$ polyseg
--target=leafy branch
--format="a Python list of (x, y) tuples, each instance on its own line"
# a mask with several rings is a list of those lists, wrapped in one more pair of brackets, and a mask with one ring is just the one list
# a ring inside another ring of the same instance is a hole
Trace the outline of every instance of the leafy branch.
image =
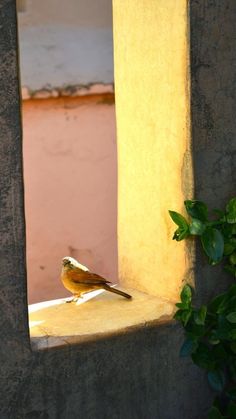
[(208, 262), (212, 265), (217, 264), (223, 260), (226, 262), (225, 269), (236, 277), (236, 198), (232, 198), (229, 202), (224, 212), (219, 210), (214, 210), (215, 219), (211, 220), (209, 218), (207, 206), (203, 202), (195, 200), (187, 200), (184, 202), (186, 210), (190, 218), (189, 222), (180, 214), (174, 211), (169, 211), (171, 218), (178, 227), (174, 234), (173, 239), (179, 241), (191, 236), (200, 236), (202, 248), (208, 258)]
[[(185, 340), (180, 350), (180, 357), (190, 356), (195, 364), (207, 371), (208, 381), (211, 387), (217, 394), (214, 404), (209, 412), (208, 419), (236, 419), (236, 284), (232, 284), (225, 293), (218, 295), (206, 305), (197, 308), (193, 306), (192, 301), (193, 290), (189, 285), (185, 285), (180, 296), (181, 301), (176, 304), (177, 309), (174, 318), (181, 323), (185, 331)], [(171, 217), (178, 227), (174, 234), (173, 239), (179, 241), (191, 236), (200, 236), (202, 248), (210, 264), (213, 265), (225, 261), (225, 269), (236, 278), (236, 198), (232, 198), (224, 211), (215, 210), (216, 219), (210, 220), (207, 207), (202, 201), (185, 201), (185, 207), (190, 218), (188, 222), (180, 213), (169, 211)]]

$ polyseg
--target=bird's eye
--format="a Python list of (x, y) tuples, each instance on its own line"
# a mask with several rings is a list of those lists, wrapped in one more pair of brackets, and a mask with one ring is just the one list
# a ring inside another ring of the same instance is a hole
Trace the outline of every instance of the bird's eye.
[(68, 265), (69, 263), (70, 265), (70, 261), (66, 260), (63, 261), (64, 266)]

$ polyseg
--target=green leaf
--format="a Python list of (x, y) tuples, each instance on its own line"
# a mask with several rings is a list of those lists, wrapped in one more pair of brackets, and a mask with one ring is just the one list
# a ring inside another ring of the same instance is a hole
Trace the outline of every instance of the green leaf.
[(191, 288), (187, 283), (183, 288), (180, 295), (181, 301), (184, 305), (185, 304), (189, 305), (191, 303), (192, 297), (192, 290)]
[(183, 312), (182, 319), (183, 325), (186, 326), (191, 316), (192, 312), (192, 310), (186, 310)]
[(200, 343), (196, 351), (191, 355), (193, 362), (201, 368), (208, 370), (206, 371), (211, 371), (215, 369), (215, 360), (213, 359), (212, 354), (207, 345)]
[(223, 256), (224, 246), (224, 240), (220, 231), (214, 228), (208, 227), (203, 233), (201, 237), (201, 240), (203, 248), (210, 260), (216, 263), (220, 261), (221, 260)]
[(195, 351), (198, 346), (198, 343), (195, 341), (191, 339), (186, 339), (182, 346), (180, 350), (180, 357), (186, 357), (190, 355)]
[(230, 417), (230, 419), (236, 419), (236, 405), (232, 400), (229, 404), (228, 409), (228, 414)]
[(228, 264), (224, 266), (225, 271), (226, 271), (231, 274), (235, 277), (236, 277), (236, 267), (233, 265)]
[(228, 294), (229, 301), (228, 304), (228, 312), (225, 314), (230, 314), (228, 313), (232, 312), (236, 310), (236, 296), (229, 297), (231, 296)]
[(236, 197), (232, 198), (229, 202), (226, 207), (227, 212), (235, 211), (236, 213)]
[(232, 225), (232, 234), (236, 234), (236, 225)]
[(210, 410), (208, 414), (208, 419), (222, 419), (223, 417), (217, 407), (213, 406)]
[(207, 312), (207, 308), (204, 304), (195, 314), (194, 319), (196, 324), (199, 325), (204, 325), (205, 323), (206, 316)]
[(175, 231), (173, 238), (173, 240), (181, 241), (189, 235), (189, 225), (184, 217), (180, 214), (174, 211), (169, 211), (169, 213), (171, 217), (175, 224), (176, 224), (180, 227)]
[(185, 303), (176, 303), (176, 305), (175, 303), (176, 307), (182, 310), (188, 310), (189, 308), (189, 304)]
[(231, 341), (236, 339), (236, 329), (234, 325), (228, 321), (224, 315), (219, 315), (218, 318), (218, 329), (216, 329), (216, 333), (217, 337), (221, 340), (227, 340)]
[(201, 337), (203, 337), (206, 331), (205, 326), (199, 325), (191, 321), (191, 322), (186, 329), (187, 335), (187, 337), (193, 339), (193, 340), (197, 340)]
[(232, 213), (227, 214), (226, 218), (228, 223), (231, 224), (235, 224), (236, 222), (236, 217), (235, 213), (234, 213), (230, 212)]
[(223, 314), (227, 311), (228, 307), (228, 299), (227, 294), (224, 299), (223, 298), (217, 309), (217, 313), (218, 315)]
[(221, 372), (220, 370), (218, 371), (209, 371), (207, 375), (208, 381), (212, 389), (218, 392), (222, 392), (224, 388), (225, 384), (225, 375), (222, 370)]
[(232, 297), (236, 297), (236, 284), (234, 284), (236, 283), (232, 284), (226, 294), (227, 295), (231, 298)]
[(178, 312), (177, 310), (173, 317), (176, 321), (178, 321), (182, 323), (182, 310), (178, 310)]
[(222, 234), (224, 237), (226, 242), (229, 241), (225, 239), (228, 239), (230, 240), (233, 239), (232, 234), (233, 236), (233, 232), (235, 225), (236, 224), (229, 224), (225, 222), (222, 225), (221, 223), (220, 229), (222, 233)]
[(230, 264), (235, 265), (236, 265), (236, 252), (235, 252), (229, 256), (229, 258)]
[(208, 307), (208, 311), (209, 311), (212, 313), (217, 314), (223, 312), (225, 308), (227, 299), (227, 294), (225, 293), (218, 295), (209, 303)]
[(181, 230), (179, 227), (175, 232), (172, 239), (178, 241), (180, 241), (186, 238), (189, 234), (189, 230)]
[(226, 349), (224, 345), (222, 343), (218, 343), (220, 344), (214, 346), (212, 350), (212, 354), (215, 360), (218, 364), (219, 365), (223, 365), (221, 364), (227, 363), (229, 357), (229, 353), (228, 348)]
[(185, 218), (180, 214), (174, 211), (169, 210), (169, 213), (171, 217), (175, 224), (176, 224), (180, 227), (188, 227), (188, 224)]
[(197, 219), (193, 218), (192, 221), (192, 222), (189, 227), (189, 230), (190, 234), (195, 235), (202, 235), (202, 234), (206, 228), (206, 225), (201, 221)]
[(186, 200), (184, 202), (186, 209), (187, 213), (193, 218), (196, 218), (204, 222), (205, 221), (207, 221), (208, 217), (208, 211), (207, 207), (203, 202), (195, 200)]
[(220, 341), (217, 334), (216, 330), (212, 329), (214, 330), (212, 330), (209, 332), (208, 341), (211, 345), (215, 345), (219, 344)]
[(236, 245), (232, 243), (228, 242), (229, 243), (225, 243), (224, 246), (224, 255), (228, 256), (229, 255), (236, 249)]
[(226, 319), (231, 323), (236, 323), (236, 312), (232, 312), (230, 313), (226, 316)]
[(232, 198), (229, 202), (226, 208), (227, 212), (227, 216), (226, 216), (228, 224), (232, 224), (236, 223), (236, 198)]
[(229, 331), (228, 335), (228, 339), (231, 340), (236, 340), (236, 329), (235, 328), (233, 329), (230, 331)]
[(185, 328), (191, 316), (192, 312), (192, 309), (184, 310), (181, 309), (177, 311), (174, 316), (174, 319), (181, 322)]

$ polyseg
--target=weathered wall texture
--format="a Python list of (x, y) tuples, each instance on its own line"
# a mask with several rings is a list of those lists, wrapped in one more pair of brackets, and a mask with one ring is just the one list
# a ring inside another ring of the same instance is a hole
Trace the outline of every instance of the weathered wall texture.
[[(192, 139), (194, 162), (195, 197), (208, 203), (210, 208), (223, 208), (227, 201), (236, 194), (236, 63), (235, 23), (236, 13), (236, 4), (233, 0), (215, 1), (210, 2), (198, 1), (190, 1), (191, 52), (191, 111)], [(231, 276), (223, 272), (220, 266), (210, 267), (197, 248), (196, 271), (196, 282), (198, 294), (201, 299), (206, 301), (211, 296), (215, 295), (216, 289), (220, 290), (226, 288), (231, 280)]]
[(184, 243), (171, 242), (174, 226), (168, 214), (168, 209), (181, 211), (184, 199), (192, 195), (191, 157), (189, 153), (189, 124), (190, 120), (189, 109), (188, 74), (187, 0), (159, 0), (141, 1), (127, 0), (123, 8), (121, 0), (114, 0), (114, 45), (116, 92), (116, 103), (118, 146), (118, 222), (119, 274), (123, 285), (136, 288), (149, 293), (176, 300), (186, 272), (189, 267), (189, 260), (186, 255)]
[(114, 111), (114, 95), (96, 96), (87, 98), (65, 98), (42, 100), (28, 100), (23, 103), (25, 201), (26, 215), (27, 255), (29, 303), (37, 302), (62, 297), (68, 294), (60, 282), (61, 260), (66, 255), (73, 256), (91, 269), (117, 283), (117, 241), (116, 237), (117, 197), (117, 178), (115, 118)]
[[(1, 161), (0, 192), (1, 196), (0, 227), (1, 252), (0, 257), (0, 292), (1, 304), (0, 329), (1, 333), (0, 350), (1, 372), (0, 419), (95, 419), (203, 419), (206, 415), (206, 409), (211, 403), (211, 397), (202, 374), (188, 361), (179, 360), (178, 349), (182, 340), (182, 332), (176, 324), (147, 326), (128, 334), (103, 339), (83, 345), (67, 346), (63, 349), (45, 351), (40, 353), (30, 352), (26, 324), (26, 282), (25, 273), (23, 196), (21, 162), (21, 135), (17, 78), (15, 1), (11, 0), (2, 0), (0, 6), (0, 49), (1, 53), (0, 68), (1, 95), (0, 100), (0, 151)], [(192, 115), (194, 150), (196, 157), (195, 171), (196, 175), (196, 188), (201, 198), (209, 198), (213, 206), (220, 196), (222, 201), (233, 193), (234, 165), (227, 164), (227, 159), (234, 151), (234, 137), (236, 129), (231, 108), (235, 106), (236, 48), (234, 26), (236, 18), (236, 7), (233, 1), (206, 1), (192, 0), (190, 11), (191, 15), (192, 51)], [(199, 77), (199, 69), (204, 68), (205, 58), (213, 71), (208, 76), (212, 83), (211, 87), (203, 87), (204, 83)], [(217, 166), (221, 168), (221, 173), (225, 188), (223, 193), (220, 178), (214, 177)], [(208, 112), (210, 108), (211, 123), (208, 127)], [(214, 96), (209, 90), (219, 92)], [(224, 53), (224, 65), (220, 62)], [(120, 8), (125, 4), (120, 0)], [(180, 3), (172, 1), (174, 6)], [(203, 159), (208, 152), (208, 159)]]
[(73, 86), (86, 86), (94, 83), (107, 84), (113, 83), (113, 57), (112, 34), (112, 0), (67, 0), (65, 5), (65, 0), (26, 0), (24, 11), (18, 14), (19, 22), (19, 33), (21, 61), (22, 86), (28, 89), (29, 94), (42, 89), (52, 90), (65, 88)]
[(22, 170), (21, 122), (18, 77), (17, 34), (15, 10), (13, 1), (3, 0), (0, 4), (0, 55), (0, 141), (0, 331), (1, 335), (0, 344), (0, 410), (8, 405), (18, 392), (19, 378), (24, 379), (30, 357), (27, 321), (26, 279), (25, 260), (25, 243), (24, 204)]
[(8, 419), (140, 419), (204, 419), (207, 408), (211, 401), (211, 395), (205, 384), (204, 375), (188, 360), (180, 360), (177, 349), (182, 343), (182, 334), (176, 324), (156, 327), (149, 327), (126, 334), (72, 347), (68, 346), (60, 350), (53, 350), (41, 353), (36, 357), (33, 369), (28, 371), (28, 376), (18, 394), (18, 408), (16, 417), (9, 414)]

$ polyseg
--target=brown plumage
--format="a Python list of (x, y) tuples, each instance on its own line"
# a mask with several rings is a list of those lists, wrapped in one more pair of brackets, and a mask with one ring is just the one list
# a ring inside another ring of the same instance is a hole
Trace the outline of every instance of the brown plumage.
[(63, 284), (65, 288), (69, 290), (74, 296), (73, 300), (76, 300), (84, 294), (98, 289), (103, 289), (110, 292), (118, 294), (128, 299), (133, 298), (128, 294), (123, 292), (115, 288), (110, 287), (109, 281), (99, 275), (95, 273), (90, 272), (88, 268), (82, 265), (77, 261), (73, 258), (69, 257), (65, 257), (62, 261), (62, 266), (61, 279)]

